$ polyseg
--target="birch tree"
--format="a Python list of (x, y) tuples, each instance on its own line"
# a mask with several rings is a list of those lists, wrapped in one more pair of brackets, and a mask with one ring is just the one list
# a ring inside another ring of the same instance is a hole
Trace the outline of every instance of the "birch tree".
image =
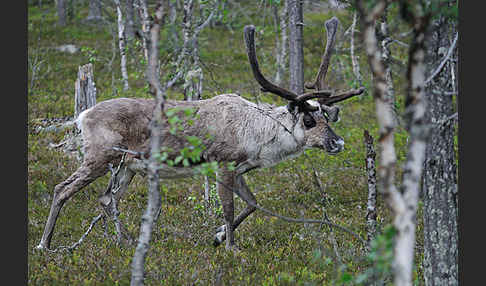
[(382, 15), (388, 3), (387, 1), (378, 1), (371, 5), (367, 5), (362, 1), (357, 0), (356, 5), (358, 10), (363, 31), (362, 36), (370, 68), (373, 74), (373, 92), (379, 129), (380, 166), (378, 170), (380, 190), (384, 193), (385, 200), (393, 215), (393, 223), (396, 233), (394, 240), (393, 279), (394, 286), (412, 285), (412, 274), (414, 258), (416, 215), (418, 203), (420, 182), (425, 154), (426, 142), (429, 130), (425, 122), (426, 101), (424, 97), (425, 75), (425, 34), (431, 15), (420, 2), (400, 1), (400, 11), (403, 18), (413, 29), (413, 38), (409, 49), (407, 77), (407, 89), (405, 101), (405, 111), (406, 129), (409, 134), (409, 141), (406, 161), (403, 167), (403, 179), (400, 189), (395, 184), (396, 154), (392, 135), (395, 127), (392, 111), (388, 103), (386, 71), (381, 57), (381, 53), (375, 30), (375, 23)]
[[(139, 235), (138, 243), (132, 260), (131, 269), (131, 286), (137, 286), (144, 285), (144, 269), (145, 259), (148, 249), (156, 213), (160, 207), (161, 201), (159, 186), (158, 162), (155, 155), (160, 152), (161, 142), (161, 126), (163, 118), (163, 110), (166, 96), (165, 91), (160, 82), (156, 72), (156, 68), (158, 61), (158, 45), (160, 34), (160, 27), (163, 21), (163, 6), (161, 0), (157, 5), (154, 19), (149, 30), (144, 33), (144, 37), (149, 49), (149, 55), (147, 69), (147, 77), (150, 84), (155, 91), (155, 96), (156, 102), (150, 127), (151, 132), (150, 145), (150, 156), (147, 167), (148, 181), (148, 197), (147, 206), (142, 218)], [(138, 0), (146, 12), (147, 6), (145, 0)], [(149, 19), (145, 17), (144, 22), (149, 22)]]
[(125, 25), (123, 19), (122, 11), (120, 3), (120, 0), (114, 0), (116, 7), (117, 12), (118, 34), (119, 45), (121, 61), (121, 68), (123, 83), (123, 90), (125, 91), (129, 90), (128, 78), (127, 67), (126, 48), (125, 31)]
[(200, 33), (210, 22), (214, 14), (215, 7), (210, 7), (210, 13), (205, 20), (200, 14), (199, 25), (194, 24), (194, 0), (184, 0), (183, 7), (183, 47), (176, 64), (184, 76), (184, 99), (189, 101), (202, 99), (201, 98), (203, 87), (203, 73), (200, 65), (199, 50), (199, 44), (198, 37)]

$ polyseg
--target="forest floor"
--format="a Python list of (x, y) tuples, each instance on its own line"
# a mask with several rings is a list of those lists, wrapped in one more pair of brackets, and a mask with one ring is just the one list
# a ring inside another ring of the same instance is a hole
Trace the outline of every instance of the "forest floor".
[[(54, 187), (77, 169), (79, 162), (50, 146), (63, 140), (64, 133), (36, 132), (41, 120), (73, 116), (74, 107), (74, 86), (79, 66), (92, 62), (99, 101), (117, 97), (150, 97), (144, 75), (144, 65), (140, 42), (131, 43), (128, 48), (129, 91), (123, 93), (117, 42), (114, 59), (112, 29), (116, 29), (115, 18), (108, 19), (113, 24), (91, 25), (83, 22), (87, 15), (87, 7), (76, 7), (73, 20), (65, 27), (58, 27), (54, 3), (28, 7), (28, 58), (29, 62), (28, 121), (28, 285), (128, 285), (130, 281), (130, 265), (135, 245), (117, 245), (113, 222), (107, 221), (108, 231), (106, 237), (101, 222), (96, 225), (81, 245), (72, 252), (38, 252), (34, 247), (39, 243), (48, 214)], [(219, 208), (206, 209), (203, 201), (204, 181), (202, 177), (162, 181), (162, 212), (156, 223), (146, 261), (146, 285), (356, 285), (371, 268), (389, 283), (389, 248), (384, 234), (372, 256), (368, 255), (362, 242), (347, 233), (318, 224), (290, 223), (257, 211), (244, 221), (235, 234), (236, 242), (241, 251), (237, 254), (212, 245), (214, 230), (224, 222)], [(279, 214), (291, 217), (321, 219), (326, 215), (330, 221), (350, 229), (366, 240), (366, 207), (368, 195), (363, 134), (367, 129), (377, 142), (378, 134), (373, 97), (368, 93), (341, 103), (341, 121), (333, 125), (334, 131), (343, 137), (346, 143), (344, 151), (334, 157), (319, 150), (308, 150), (301, 156), (272, 167), (252, 171), (245, 176), (248, 185), (255, 195), (260, 205)], [(258, 34), (257, 51), (263, 73), (272, 77), (275, 70), (274, 52), (274, 28), (269, 7), (266, 7), (266, 17), (259, 16), (256, 8), (234, 18), (232, 23), (204, 29), (199, 40), (204, 74), (204, 99), (223, 93), (237, 93), (250, 100), (282, 105), (287, 103), (274, 96), (262, 93), (252, 76), (243, 44), (243, 25), (253, 24), (262, 32)], [(352, 16), (344, 12), (305, 11), (304, 41), (305, 79), (312, 79), (317, 70), (325, 44), (324, 22), (335, 15), (341, 20), (340, 34), (341, 50), (333, 58), (328, 78), (330, 85), (338, 89), (354, 87), (349, 51), (349, 36), (342, 35), (351, 23)], [(98, 196), (105, 190), (109, 178), (108, 174), (90, 185), (66, 203), (58, 219), (51, 247), (71, 245), (81, 237), (100, 210)], [(137, 175), (119, 205), (121, 222), (132, 237), (137, 237), (142, 214), (146, 207), (147, 179)], [(423, 253), (421, 211), (419, 207), (414, 278), (419, 285), (423, 284), (421, 265)], [(171, 52), (173, 45), (168, 39), (168, 27), (162, 30), (161, 61), (163, 67), (177, 56)], [(383, 199), (379, 194), (377, 214), (378, 230), (382, 232), (391, 220)], [(406, 151), (407, 134), (400, 126), (395, 133), (398, 161), (402, 164)], [(363, 50), (358, 50), (365, 83), (369, 88), (370, 78)], [(74, 54), (57, 51), (55, 47), (72, 43), (80, 49)], [(403, 79), (399, 71), (396, 78), (397, 101), (402, 101)], [(182, 99), (181, 86), (174, 86), (167, 95), (172, 99)], [(235, 201), (236, 213), (243, 209), (244, 204), (238, 197)], [(312, 174), (314, 168), (323, 186), (321, 191)], [(403, 59), (407, 55), (397, 49), (396, 56)], [(212, 193), (215, 193), (214, 181), (210, 180)]]

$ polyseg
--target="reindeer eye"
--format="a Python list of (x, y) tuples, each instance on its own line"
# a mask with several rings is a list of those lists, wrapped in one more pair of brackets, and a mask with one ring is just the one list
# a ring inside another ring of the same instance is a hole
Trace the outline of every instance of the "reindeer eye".
[(305, 127), (309, 129), (315, 127), (316, 123), (316, 122), (312, 116), (306, 113), (307, 114), (304, 114), (303, 120)]

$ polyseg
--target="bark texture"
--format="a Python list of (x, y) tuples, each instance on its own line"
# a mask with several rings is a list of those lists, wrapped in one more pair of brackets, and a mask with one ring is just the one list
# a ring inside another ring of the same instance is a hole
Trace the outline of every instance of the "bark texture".
[(203, 87), (203, 73), (200, 65), (199, 50), (198, 37), (200, 33), (210, 22), (216, 9), (217, 8), (213, 7), (208, 17), (203, 21), (201, 12), (201, 17), (199, 20), (200, 24), (198, 26), (194, 25), (194, 0), (184, 0), (183, 9), (183, 45), (182, 50), (177, 60), (178, 69), (183, 72), (184, 78), (184, 99), (188, 101), (199, 100), (201, 99)]
[(91, 63), (78, 67), (78, 77), (75, 83), (75, 107), (74, 118), (77, 118), (80, 113), (96, 104), (96, 90), (93, 73), (93, 67)]
[(121, 68), (123, 83), (123, 90), (126, 91), (129, 89), (128, 79), (127, 66), (126, 50), (125, 49), (126, 45), (125, 34), (125, 25), (123, 19), (121, 6), (119, 0), (114, 0), (114, 1), (116, 5), (117, 14), (118, 28), (118, 35), (119, 45), (121, 60)]
[[(403, 169), (403, 181), (399, 191), (394, 184), (394, 178), (396, 159), (393, 138), (395, 123), (387, 92), (386, 68), (383, 62), (374, 26), (377, 20), (383, 15), (388, 3), (384, 1), (379, 1), (370, 9), (365, 8), (363, 1), (357, 1), (357, 6), (360, 16), (363, 29), (363, 39), (373, 76), (374, 95), (378, 122), (380, 126), (381, 165), (379, 169), (380, 186), (383, 190), (387, 204), (392, 211), (393, 223), (396, 233), (394, 240), (393, 276), (393, 284), (397, 286), (405, 286), (412, 285), (412, 273), (414, 262), (415, 230), (416, 226), (416, 214), (418, 203), (420, 184), (425, 154), (425, 148), (429, 129), (425, 122), (426, 101), (424, 96), (425, 78), (425, 33), (430, 17), (430, 13), (411, 11), (408, 1), (400, 1), (401, 15), (407, 15), (403, 18), (413, 29), (413, 38), (409, 50), (407, 77), (407, 91), (405, 103), (405, 111), (406, 129), (409, 134), (409, 141), (406, 161)], [(413, 7), (419, 9), (425, 9), (419, 5)]]
[(273, 9), (275, 24), (275, 32), (276, 36), (275, 40), (276, 44), (276, 64), (277, 68), (275, 76), (275, 83), (280, 86), (283, 82), (285, 71), (288, 67), (287, 54), (289, 42), (288, 44), (287, 22), (288, 14), (288, 9), (287, 0), (282, 0), (283, 4), (279, 15), (277, 2), (273, 4)]
[(376, 231), (376, 219), (377, 215), (376, 210), (377, 199), (376, 178), (376, 164), (375, 166), (376, 153), (374, 149), (373, 137), (369, 133), (366, 129), (364, 132), (364, 140), (366, 151), (366, 156), (365, 163), (367, 175), (368, 185), (368, 196), (366, 217), (367, 231), (367, 246), (368, 252), (371, 248), (370, 244), (375, 237)]
[(352, 62), (352, 67), (355, 78), (359, 86), (362, 86), (362, 78), (360, 70), (359, 61), (358, 57), (355, 53), (355, 36), (357, 17), (357, 13), (355, 12), (353, 16), (353, 20), (351, 28), (350, 45), (350, 54)]
[[(427, 88), (427, 96), (428, 104), (427, 121), (432, 125), (431, 137), (426, 149), (425, 169), (423, 178), (424, 206), (424, 262), (423, 260), (425, 285), (458, 285), (458, 243), (457, 220), (458, 216), (457, 199), (457, 180), (454, 145), (454, 120), (447, 120), (454, 111), (452, 94), (443, 91), (454, 90), (453, 67), (453, 56), (431, 81)], [(429, 36), (426, 58), (430, 73), (444, 58), (448, 49), (452, 45), (455, 32), (455, 27), (442, 17), (433, 22)]]
[(89, 10), (88, 15), (86, 19), (88, 21), (98, 21), (102, 20), (101, 0), (89, 0)]
[(125, 0), (125, 16), (126, 14), (125, 21), (125, 33), (126, 37), (128, 40), (132, 40), (135, 36), (136, 27), (135, 25), (136, 21), (134, 9), (134, 1), (136, 0)]
[(67, 22), (67, 1), (69, 0), (57, 0), (57, 6), (58, 24), (60, 26), (65, 26)]
[[(158, 44), (160, 37), (160, 27), (163, 21), (163, 7), (161, 1), (157, 5), (155, 16), (152, 26), (148, 32), (144, 36), (149, 46), (149, 59), (147, 69), (147, 74), (150, 85), (156, 90), (156, 103), (152, 119), (150, 123), (151, 138), (150, 139), (150, 151), (151, 155), (148, 162), (148, 200), (146, 209), (142, 217), (138, 242), (132, 261), (131, 281), (130, 285), (135, 286), (144, 285), (144, 268), (145, 258), (149, 248), (149, 244), (157, 212), (160, 208), (161, 202), (159, 188), (159, 171), (158, 173), (159, 164), (155, 155), (159, 154), (162, 140), (161, 132), (161, 128), (163, 117), (163, 111), (165, 100), (165, 89), (163, 89), (156, 73), (158, 60)], [(141, 4), (144, 6), (144, 10), (147, 11), (146, 0), (140, 0)], [(148, 22), (148, 19), (143, 20)]]
[(304, 73), (303, 68), (304, 68), (303, 45), (303, 9), (301, 0), (288, 0), (288, 15), (289, 19), (288, 23), (289, 35), (289, 76), (290, 84), (289, 89), (297, 94), (304, 94)]

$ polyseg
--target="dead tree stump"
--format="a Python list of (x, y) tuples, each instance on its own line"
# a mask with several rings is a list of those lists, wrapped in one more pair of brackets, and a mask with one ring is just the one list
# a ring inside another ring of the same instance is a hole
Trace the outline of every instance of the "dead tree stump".
[(75, 84), (75, 103), (74, 118), (77, 118), (80, 113), (96, 104), (96, 90), (93, 73), (93, 68), (91, 63), (84, 65), (79, 67), (78, 72), (78, 77)]
[(80, 135), (80, 131), (74, 122), (80, 113), (96, 104), (96, 90), (93, 72), (93, 67), (91, 63), (79, 67), (78, 72), (78, 76), (75, 83), (75, 95), (74, 120), (70, 123), (74, 126), (66, 133), (62, 142), (55, 146), (61, 147), (64, 152), (80, 161), (82, 160), (83, 156), (81, 147), (82, 145), (82, 138)]

